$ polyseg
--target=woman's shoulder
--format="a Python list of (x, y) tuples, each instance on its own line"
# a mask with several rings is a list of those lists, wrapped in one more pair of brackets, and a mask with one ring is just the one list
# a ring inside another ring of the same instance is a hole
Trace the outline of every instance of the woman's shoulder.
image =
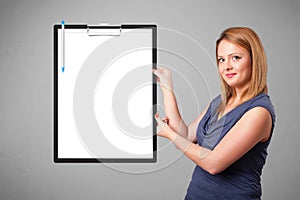
[(207, 111), (207, 113), (211, 113), (216, 111), (216, 110), (219, 106), (222, 100), (221, 97), (221, 95), (217, 95), (217, 96), (212, 98), (209, 104)]
[(219, 105), (222, 100), (221, 95), (220, 94), (212, 98), (211, 103), (210, 101), (210, 105)]
[(264, 93), (260, 93), (262, 94), (259, 94), (251, 100), (250, 107), (255, 107), (259, 106), (267, 108), (267, 109), (272, 111), (272, 112), (274, 111), (274, 107), (272, 103), (271, 99), (269, 95)]
[(268, 94), (262, 93), (252, 99), (250, 104), (247, 110), (249, 110), (256, 107), (261, 107), (266, 109), (270, 114), (272, 118), (273, 122), (275, 122), (275, 110), (270, 97)]

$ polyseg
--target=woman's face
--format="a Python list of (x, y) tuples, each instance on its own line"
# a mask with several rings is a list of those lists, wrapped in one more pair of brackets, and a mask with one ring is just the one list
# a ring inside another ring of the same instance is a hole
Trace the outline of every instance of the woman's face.
[(219, 44), (217, 53), (219, 73), (228, 85), (238, 90), (244, 90), (248, 88), (250, 83), (251, 75), (251, 60), (249, 52), (245, 49), (233, 43), (226, 40), (222, 40)]

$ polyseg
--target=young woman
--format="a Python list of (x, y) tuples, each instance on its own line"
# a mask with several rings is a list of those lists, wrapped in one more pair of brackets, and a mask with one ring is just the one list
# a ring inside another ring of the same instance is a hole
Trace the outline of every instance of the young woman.
[(259, 37), (252, 29), (244, 27), (233, 27), (225, 30), (220, 36), (216, 43), (216, 57), (221, 83), (221, 94), (212, 100), (205, 110), (191, 124), (186, 125), (180, 116), (173, 90), (170, 70), (160, 67), (153, 71), (159, 81), (163, 94), (166, 117), (162, 120), (157, 113), (156, 116), (158, 135), (170, 140), (190, 159), (197, 164), (194, 171), (185, 199), (216, 200), (224, 199), (229, 200), (247, 200), (260, 199), (262, 194), (261, 187), (261, 173), (266, 160), (268, 146), (270, 142), (275, 122), (275, 112), (267, 92), (266, 78), (267, 74), (267, 64), (265, 52)]

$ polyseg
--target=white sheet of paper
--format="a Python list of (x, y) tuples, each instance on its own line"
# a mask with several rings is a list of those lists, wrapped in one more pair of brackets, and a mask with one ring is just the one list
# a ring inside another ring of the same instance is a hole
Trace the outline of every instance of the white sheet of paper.
[[(153, 117), (152, 86), (152, 47), (152, 33), (151, 29), (135, 31), (129, 30), (122, 30), (122, 34), (133, 34), (145, 39), (143, 43), (148, 45), (132, 49), (117, 55), (109, 55), (115, 58), (105, 65), (99, 66), (101, 73), (98, 72), (97, 84), (93, 86), (95, 88), (85, 88), (94, 90), (94, 96), (90, 100), (93, 104), (94, 115), (83, 117), (87, 118), (96, 119), (98, 127), (100, 131), (95, 133), (87, 127), (79, 130), (78, 124), (82, 116), (74, 116), (76, 114), (74, 102), (78, 96), (75, 95), (78, 79), (82, 73), (88, 70), (92, 73), (92, 67), (97, 67), (98, 63), (88, 61), (96, 58), (100, 59), (108, 55), (101, 54), (99, 47), (105, 43), (109, 46), (109, 42), (116, 37), (121, 41), (123, 36), (89, 36), (84, 29), (65, 29), (65, 35), (64, 39), (65, 49), (64, 55), (65, 59), (65, 69), (63, 73), (59, 66), (58, 75), (58, 158), (153, 158), (153, 134), (152, 121)], [(58, 61), (59, 65), (62, 61), (61, 30), (58, 31)], [(135, 127), (122, 127), (122, 122), (132, 122), (127, 124)], [(134, 86), (136, 78), (143, 80)], [(114, 42), (110, 48), (118, 48)], [(124, 92), (124, 94), (116, 94), (116, 92)], [(122, 97), (117, 99), (113, 99), (115, 96)], [(88, 138), (87, 134), (93, 136)], [(95, 141), (98, 137), (102, 139)], [(107, 54), (111, 54), (108, 49)], [(123, 107), (119, 108), (120, 103)], [(130, 88), (126, 88), (127, 84)], [(81, 107), (77, 109), (85, 109)]]

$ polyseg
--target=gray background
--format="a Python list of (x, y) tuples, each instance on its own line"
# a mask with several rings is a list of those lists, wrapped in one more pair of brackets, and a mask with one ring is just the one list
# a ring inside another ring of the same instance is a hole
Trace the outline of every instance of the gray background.
[[(277, 111), (277, 123), (263, 175), (263, 199), (279, 200), (284, 199), (299, 199), (300, 171), (299, 144), (300, 140), (298, 123), (300, 92), (299, 83), (300, 27), (300, 1), (185, 1), (178, 2), (172, 1), (103, 1), (15, 1), (1, 0), (0, 5), (0, 90), (1, 94), (0, 107), (0, 199), (65, 199), (183, 199), (195, 164), (183, 157), (167, 168), (151, 173), (136, 175), (118, 172), (99, 164), (53, 164), (53, 145), (52, 141), (53, 131), (52, 95), (53, 43), (52, 24), (59, 23), (63, 19), (67, 22), (97, 24), (104, 21), (114, 24), (127, 22), (134, 23), (155, 23), (160, 27), (170, 28), (186, 33), (204, 46), (212, 57), (214, 56), (214, 43), (220, 32), (226, 27), (240, 25), (249, 26), (256, 30), (261, 37), (268, 56), (269, 70), (268, 79), (270, 94)], [(185, 109), (194, 109), (190, 105)], [(217, 82), (213, 87), (219, 88)]]

